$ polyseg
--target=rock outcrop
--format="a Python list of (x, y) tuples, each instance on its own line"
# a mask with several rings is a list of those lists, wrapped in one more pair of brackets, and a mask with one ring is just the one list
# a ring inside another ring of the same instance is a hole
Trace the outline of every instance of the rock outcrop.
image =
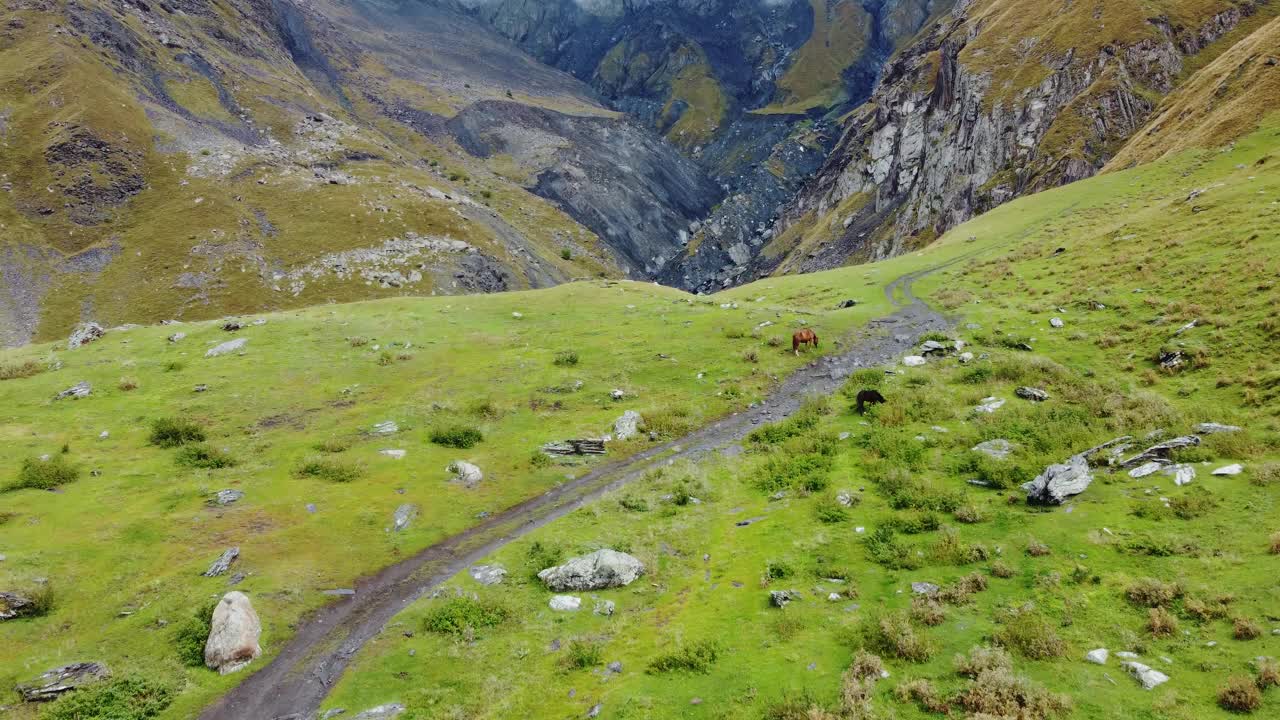
[(642, 575), (645, 570), (643, 563), (631, 555), (608, 549), (600, 549), (588, 555), (573, 558), (562, 565), (544, 569), (537, 574), (549, 589), (555, 592), (600, 590), (628, 585)]
[(248, 597), (243, 592), (233, 591), (223, 596), (213, 611), (210, 626), (210, 634), (205, 645), (204, 656), (206, 666), (224, 675), (240, 670), (261, 654), (259, 642), (261, 633), (260, 621)]
[(56, 699), (62, 694), (107, 677), (109, 673), (106, 666), (98, 662), (79, 662), (55, 668), (45, 672), (32, 681), (18, 685), (15, 690), (25, 702), (44, 702)]

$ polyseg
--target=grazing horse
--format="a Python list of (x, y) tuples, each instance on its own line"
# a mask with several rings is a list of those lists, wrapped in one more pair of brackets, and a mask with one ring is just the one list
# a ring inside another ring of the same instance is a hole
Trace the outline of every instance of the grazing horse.
[(860, 414), (865, 413), (865, 404), (878, 404), (886, 402), (884, 396), (876, 390), (872, 389), (863, 389), (856, 395), (856, 412)]
[(815, 349), (818, 347), (818, 335), (812, 330), (807, 328), (793, 333), (793, 353), (798, 354), (798, 348), (803, 345), (807, 345), (811, 344)]

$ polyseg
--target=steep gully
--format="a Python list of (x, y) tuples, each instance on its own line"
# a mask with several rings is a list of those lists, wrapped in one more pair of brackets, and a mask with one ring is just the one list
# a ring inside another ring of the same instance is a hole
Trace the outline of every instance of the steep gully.
[(912, 295), (911, 286), (916, 279), (969, 258), (964, 256), (943, 264), (903, 276), (885, 286), (884, 293), (897, 310), (842, 339), (840, 353), (823, 357), (792, 374), (766, 399), (753, 408), (729, 416), (677, 440), (659, 444), (627, 458), (608, 463), (575, 480), (495, 514), (474, 527), (421, 550), (415, 555), (357, 582), (354, 594), (336, 601), (300, 620), (293, 636), (274, 659), (206, 709), (200, 720), (309, 720), (362, 646), (376, 636), (393, 616), (458, 573), (503, 546), (639, 478), (656, 464), (699, 459), (739, 442), (758, 424), (782, 420), (796, 411), (806, 396), (831, 394), (856, 369), (886, 363), (915, 345), (926, 332), (948, 329), (952, 322)]

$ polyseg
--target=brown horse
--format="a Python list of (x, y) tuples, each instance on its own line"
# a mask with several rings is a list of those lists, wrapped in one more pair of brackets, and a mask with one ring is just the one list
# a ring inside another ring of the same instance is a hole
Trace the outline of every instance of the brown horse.
[(812, 330), (807, 328), (793, 333), (793, 353), (798, 354), (798, 348), (803, 345), (812, 345), (816, 350), (819, 341), (816, 333)]

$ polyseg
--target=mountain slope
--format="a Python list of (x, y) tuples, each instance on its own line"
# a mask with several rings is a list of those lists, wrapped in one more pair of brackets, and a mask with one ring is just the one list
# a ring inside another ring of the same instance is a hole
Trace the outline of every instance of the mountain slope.
[(1241, 24), (1268, 20), (1276, 12), (1272, 4), (1240, 0), (1207, 1), (1165, 0), (1140, 6), (1125, 2), (1076, 3), (976, 0), (961, 3), (891, 60), (871, 100), (846, 118), (843, 137), (813, 181), (805, 187), (770, 231), (770, 242), (742, 275), (802, 271), (895, 254), (926, 245), (951, 226), (1016, 197), (1087, 177), (1100, 170), (1180, 80), (1188, 57), (1223, 52), (1232, 40), (1214, 44)]

